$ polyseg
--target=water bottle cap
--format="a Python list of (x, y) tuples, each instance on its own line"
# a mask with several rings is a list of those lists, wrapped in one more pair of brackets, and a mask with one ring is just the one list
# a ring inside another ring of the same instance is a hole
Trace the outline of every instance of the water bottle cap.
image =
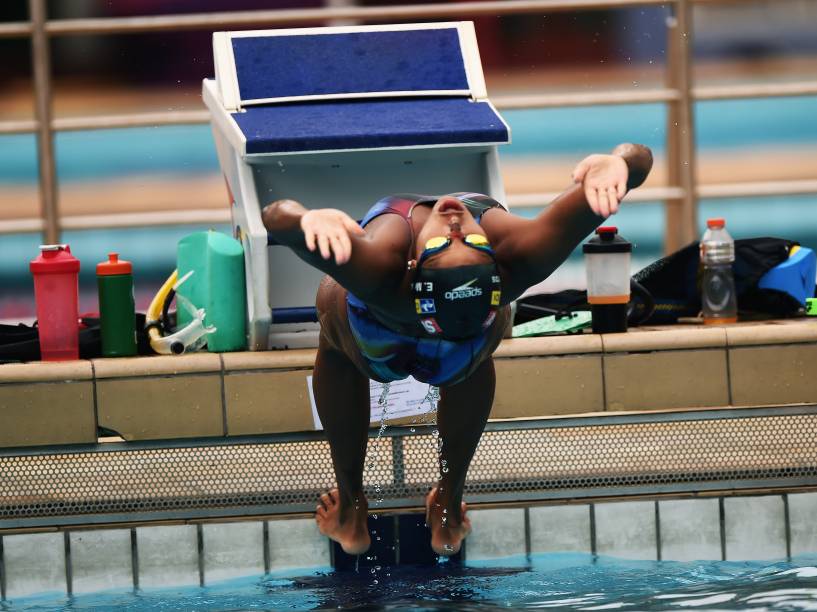
[(583, 245), (583, 253), (626, 253), (632, 251), (632, 244), (620, 236), (616, 226), (602, 226), (595, 230), (596, 236)]
[(98, 276), (132, 274), (132, 265), (129, 261), (119, 260), (118, 253), (114, 252), (108, 253), (108, 261), (97, 264), (96, 271)]
[(725, 218), (711, 218), (707, 220), (707, 228), (717, 229), (725, 227)]
[(73, 273), (78, 272), (80, 268), (80, 261), (71, 254), (70, 247), (66, 244), (56, 244), (54, 245), (40, 245), (40, 254), (30, 262), (30, 271), (35, 274), (50, 274)]
[(38, 246), (41, 252), (49, 252), (66, 251), (70, 253), (70, 246), (67, 244), (43, 244)]

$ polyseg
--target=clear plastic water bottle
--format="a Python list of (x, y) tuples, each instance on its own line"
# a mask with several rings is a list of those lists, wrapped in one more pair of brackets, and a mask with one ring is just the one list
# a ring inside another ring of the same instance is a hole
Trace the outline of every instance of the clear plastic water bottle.
[(734, 241), (725, 228), (724, 218), (707, 219), (707, 228), (700, 243), (700, 260), (703, 268), (702, 281), (702, 316), (705, 324), (718, 324), (733, 323), (737, 321), (737, 305), (736, 292), (732, 267), (735, 259)]

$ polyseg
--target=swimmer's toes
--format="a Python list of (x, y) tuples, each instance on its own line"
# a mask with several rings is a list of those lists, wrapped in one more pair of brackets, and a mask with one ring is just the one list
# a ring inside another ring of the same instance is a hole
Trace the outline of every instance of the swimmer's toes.
[(326, 509), (330, 509), (337, 504), (337, 499), (336, 495), (337, 494), (333, 495), (334, 491), (327, 491), (320, 496), (320, 502)]

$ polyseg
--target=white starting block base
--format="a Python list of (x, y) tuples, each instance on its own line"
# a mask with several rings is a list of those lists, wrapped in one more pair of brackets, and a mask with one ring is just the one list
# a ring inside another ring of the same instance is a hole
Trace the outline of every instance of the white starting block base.
[(359, 220), (381, 198), (398, 193), (433, 195), (467, 191), (482, 193), (505, 202), (496, 146), (510, 142), (509, 128), (487, 99), (472, 23), (450, 23), (277, 30), (214, 34), (216, 79), (203, 82), (203, 99), (210, 112), (219, 161), (231, 195), (233, 233), (245, 248), (249, 349), (317, 346), (317, 324), (278, 325), (273, 314), (279, 309), (312, 307), (322, 274), (284, 247), (267, 245), (267, 233), (260, 219), (263, 206), (280, 199), (294, 199), (308, 208), (338, 208)]

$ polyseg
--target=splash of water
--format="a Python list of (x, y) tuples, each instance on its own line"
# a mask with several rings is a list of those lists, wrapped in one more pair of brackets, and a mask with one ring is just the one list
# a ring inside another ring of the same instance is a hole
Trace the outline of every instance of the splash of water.
[[(390, 389), (390, 383), (384, 383), (377, 403), (380, 408), (380, 425), (376, 436), (371, 445), (371, 453), (367, 462), (366, 466), (370, 479), (373, 479), (375, 469), (378, 463), (380, 448), (380, 443), (387, 429), (388, 407), (388, 397)], [(379, 481), (375, 481), (373, 486), (375, 495), (373, 497), (372, 504), (375, 508), (383, 503), (384, 499), (383, 494), (383, 487)], [(372, 585), (377, 585), (379, 582), (378, 577), (381, 567), (376, 565), (370, 570), (373, 577)], [(377, 530), (373, 529), (371, 535), (376, 541), (380, 541), (381, 537), (377, 534)], [(372, 520), (378, 520), (378, 512), (372, 512)], [(366, 560), (377, 561), (376, 556), (370, 556)]]

